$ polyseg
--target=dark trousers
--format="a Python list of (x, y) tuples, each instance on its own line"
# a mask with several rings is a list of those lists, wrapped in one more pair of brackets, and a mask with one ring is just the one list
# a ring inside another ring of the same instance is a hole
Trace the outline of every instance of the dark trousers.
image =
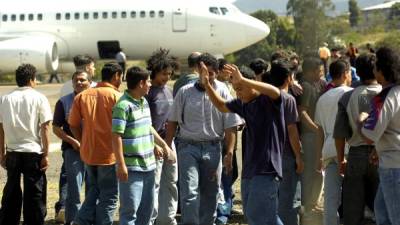
[(63, 151), (62, 154), (63, 162), (61, 168), (59, 180), (59, 199), (55, 204), (55, 212), (57, 213), (62, 209), (64, 209), (66, 204), (67, 190), (67, 175), (65, 165), (65, 151)]
[(377, 167), (369, 162), (369, 156), (373, 149), (373, 146), (359, 146), (355, 147), (351, 147), (349, 151), (343, 186), (343, 207), (344, 225), (363, 225), (364, 213), (364, 209), (366, 205), (372, 210), (374, 209), (374, 201), (377, 190), (379, 184), (379, 180), (377, 171)]
[[(43, 225), (46, 214), (46, 194), (47, 182), (45, 173), (40, 170), (40, 164), (42, 157), (42, 155), (34, 153), (29, 153), (7, 152), (6, 161), (7, 181), (3, 191), (2, 204), (0, 211), (0, 225), (19, 225), (22, 206), (23, 202), (23, 209), (24, 225)], [(20, 184), (21, 174), (23, 174), (24, 190), (23, 195)]]

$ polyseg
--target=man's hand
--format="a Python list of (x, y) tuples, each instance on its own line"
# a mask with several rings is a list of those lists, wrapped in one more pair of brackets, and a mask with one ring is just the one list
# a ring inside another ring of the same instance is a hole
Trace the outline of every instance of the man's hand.
[(154, 154), (157, 160), (159, 160), (163, 159), (164, 152), (163, 154), (163, 149), (157, 145), (155, 145), (154, 150)]
[(374, 149), (371, 153), (369, 157), (369, 162), (374, 165), (377, 166), (379, 162), (378, 154), (377, 153), (376, 149)]
[(229, 152), (224, 156), (223, 161), (223, 165), (225, 168), (225, 172), (227, 175), (231, 173), (233, 168), (232, 164), (233, 158), (233, 153)]
[(71, 144), (74, 150), (79, 152), (80, 150), (80, 143), (75, 139)]
[(323, 167), (323, 159), (319, 159), (317, 163), (316, 171), (319, 173), (322, 173), (324, 168)]
[(46, 154), (44, 157), (43, 155), (41, 161), (40, 166), (40, 170), (42, 171), (46, 171), (49, 165), (49, 162), (48, 157)]
[(5, 154), (3, 155), (1, 155), (0, 158), (0, 164), (5, 170), (6, 168), (6, 159), (7, 155)]
[(296, 158), (296, 172), (297, 174), (301, 174), (304, 170), (304, 163), (301, 157), (299, 156), (297, 157)]
[(117, 167), (117, 177), (121, 182), (125, 182), (128, 181), (128, 173), (127, 168), (125, 164), (118, 164)]
[(343, 177), (345, 176), (345, 172), (347, 164), (347, 163), (346, 159), (342, 160), (344, 161), (338, 162), (338, 167), (339, 175)]
[(173, 150), (167, 145), (165, 145), (163, 149), (163, 155), (164, 159), (167, 159), (170, 164), (171, 164), (175, 163), (177, 159), (176, 152)]
[(206, 65), (205, 66), (204, 62), (200, 62), (199, 68), (200, 80), (201, 83), (204, 87), (208, 85), (209, 83), (209, 72)]
[(242, 74), (241, 74), (239, 69), (236, 65), (232, 64), (226, 64), (224, 67), (224, 72), (230, 74), (231, 83), (233, 84), (237, 84), (242, 82), (243, 78)]

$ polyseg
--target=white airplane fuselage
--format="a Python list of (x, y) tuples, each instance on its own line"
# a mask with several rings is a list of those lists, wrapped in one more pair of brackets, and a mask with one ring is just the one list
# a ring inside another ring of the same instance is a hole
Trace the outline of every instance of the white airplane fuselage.
[(266, 37), (269, 32), (269, 27), (262, 22), (241, 12), (233, 5), (222, 1), (170, 0), (133, 0), (129, 1), (121, 0), (106, 1), (102, 0), (67, 0), (58, 1), (38, 0), (34, 1), (22, 0), (17, 0), (3, 4), (0, 10), (0, 73), (14, 71), (19, 64), (24, 63), (40, 64), (39, 69), (49, 72), (60, 70), (58, 60), (69, 61), (77, 54), (88, 54), (97, 59), (108, 59), (113, 58), (118, 48), (122, 47), (129, 59), (145, 59), (154, 51), (160, 47), (170, 49), (171, 53), (179, 57), (185, 57), (193, 51), (208, 52), (214, 54), (227, 54), (248, 46)]

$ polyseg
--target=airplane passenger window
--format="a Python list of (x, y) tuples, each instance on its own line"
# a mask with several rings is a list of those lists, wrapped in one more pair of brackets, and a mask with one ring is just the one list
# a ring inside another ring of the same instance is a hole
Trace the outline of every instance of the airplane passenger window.
[(98, 19), (99, 15), (97, 12), (94, 12), (93, 14), (93, 18), (96, 19)]
[(80, 16), (80, 14), (79, 13), (75, 13), (74, 16), (75, 20), (79, 20)]
[(61, 20), (61, 13), (57, 13), (56, 16), (56, 20)]
[(85, 20), (89, 19), (89, 13), (87, 12), (86, 11), (83, 15)]
[(227, 8), (223, 7), (220, 8), (220, 9), (223, 15), (225, 15), (229, 12)]
[(65, 18), (66, 20), (70, 20), (71, 15), (69, 14), (71, 13), (65, 13)]
[(163, 18), (165, 14), (164, 11), (159, 11), (158, 14), (159, 12), (159, 17)]
[(136, 16), (136, 12), (135, 11), (131, 11), (130, 15), (131, 13), (131, 18), (135, 18)]
[(112, 12), (112, 18), (115, 19), (117, 18), (117, 12)]
[(20, 14), (19, 19), (20, 21), (24, 21), (25, 19), (25, 15), (24, 14)]
[(140, 17), (144, 18), (146, 16), (146, 12), (144, 11), (140, 11)]
[(8, 16), (7, 15), (3, 15), (2, 17), (2, 21), (5, 22), (8, 20)]
[(121, 18), (126, 18), (127, 16), (127, 12), (123, 11), (122, 13), (121, 11)]
[(43, 20), (43, 14), (39, 14), (38, 13), (37, 18), (39, 21)]
[(28, 17), (29, 21), (35, 20), (34, 19), (34, 15), (33, 14), (29, 14)]
[(11, 16), (11, 21), (16, 21), (16, 15), (14, 14), (12, 15)]
[(216, 7), (211, 7), (209, 8), (209, 12), (211, 12), (211, 13), (219, 15), (220, 13), (218, 8)]
[(150, 11), (149, 14), (151, 18), (154, 18), (155, 16), (155, 11)]
[(103, 12), (102, 14), (102, 18), (105, 19), (109, 18), (108, 17), (108, 13), (107, 12)]

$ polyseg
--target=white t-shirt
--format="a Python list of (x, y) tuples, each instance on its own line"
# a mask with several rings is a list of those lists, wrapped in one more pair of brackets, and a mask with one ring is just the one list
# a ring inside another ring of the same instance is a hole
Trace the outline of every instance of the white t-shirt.
[(400, 168), (400, 95), (400, 86), (395, 86), (391, 87), (386, 87), (373, 99), (371, 112), (361, 132), (368, 138), (374, 141), (377, 152), (379, 156), (379, 167), (386, 168)]
[[(336, 116), (338, 109), (338, 103), (343, 94), (348, 91), (352, 90), (352, 88), (345, 86), (341, 86), (332, 89), (328, 91), (320, 97), (317, 103), (315, 113), (315, 123), (319, 125), (323, 128), (324, 134), (324, 141), (322, 153), (322, 158), (325, 160), (336, 156), (337, 154), (336, 149), (335, 142), (333, 138), (333, 134)], [(345, 153), (346, 155), (348, 150), (346, 146)]]
[(5, 142), (7, 146), (7, 151), (20, 152), (37, 153), (41, 154), (43, 152), (40, 134), (40, 128), (41, 124), (52, 120), (52, 114), (48, 100), (44, 95), (30, 87), (19, 87), (10, 93), (1, 97), (0, 100), (0, 122), (3, 126), (5, 137)]
[[(66, 96), (67, 95), (73, 92), (74, 91), (73, 87), (72, 80), (68, 80), (70, 81), (65, 82), (60, 91), (60, 97)], [(95, 87), (97, 84), (97, 82), (93, 81), (92, 81), (90, 86), (93, 87)]]

